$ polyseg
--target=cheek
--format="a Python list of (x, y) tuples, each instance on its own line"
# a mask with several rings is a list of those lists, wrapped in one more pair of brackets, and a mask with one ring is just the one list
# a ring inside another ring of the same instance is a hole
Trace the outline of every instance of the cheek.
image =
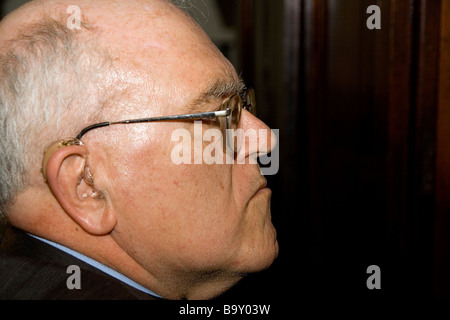
[[(116, 163), (112, 174), (115, 178), (114, 187), (114, 202), (118, 205), (121, 212), (133, 212), (133, 216), (142, 215), (143, 219), (156, 219), (161, 227), (165, 224), (166, 231), (170, 231), (174, 234), (186, 231), (186, 235), (196, 235), (191, 230), (211, 230), (224, 224), (227, 218), (232, 223), (236, 206), (232, 192), (231, 166), (226, 165), (186, 164), (174, 165), (169, 159), (170, 150), (153, 150), (130, 154), (126, 162)], [(149, 153), (158, 154), (158, 157), (148, 157)]]
[(211, 168), (201, 169), (202, 165), (178, 166), (170, 169), (170, 174), (152, 175), (154, 179), (165, 178), (158, 186), (144, 184), (140, 186), (149, 190), (146, 195), (142, 195), (138, 198), (134, 197), (134, 204), (130, 206), (125, 206), (127, 225), (133, 225), (133, 234), (146, 235), (132, 245), (142, 251), (140, 255), (141, 259), (158, 255), (174, 268), (182, 269), (187, 267), (195, 270), (214, 269), (219, 268), (233, 260), (240, 243), (240, 216), (237, 211), (231, 196), (231, 182), (226, 178), (211, 182), (210, 175), (217, 173)]
[(134, 252), (138, 260), (145, 260), (147, 256), (171, 257), (171, 263), (180, 266), (189, 265), (193, 268), (203, 268), (207, 265), (213, 268), (232, 260), (241, 245), (244, 232), (244, 195), (240, 195), (239, 206), (233, 192), (235, 182), (232, 177), (233, 165), (184, 164), (176, 165), (170, 160), (171, 148), (170, 142), (165, 144), (160, 141), (135, 148), (115, 159), (111, 156), (112, 163), (110, 175), (114, 177), (114, 182), (111, 186), (113, 203), (119, 215), (119, 222), (116, 232), (117, 237), (121, 239), (128, 252)]
[[(227, 227), (225, 223), (232, 224), (236, 215), (236, 206), (233, 198), (231, 176), (229, 172), (225, 166), (193, 165), (181, 165), (169, 168), (170, 173), (166, 177), (166, 182), (161, 187), (165, 192), (165, 197), (160, 197), (161, 205), (171, 203), (171, 210), (174, 220), (178, 220), (187, 227), (187, 234), (194, 236), (202, 234), (207, 230), (214, 232), (222, 227)], [(197, 234), (193, 233), (192, 230), (198, 230)]]

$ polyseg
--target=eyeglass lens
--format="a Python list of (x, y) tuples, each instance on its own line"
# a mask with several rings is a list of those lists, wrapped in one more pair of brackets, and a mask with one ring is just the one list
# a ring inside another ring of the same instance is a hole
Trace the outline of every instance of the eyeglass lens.
[[(237, 130), (241, 116), (242, 110), (243, 107), (254, 115), (256, 115), (255, 100), (255, 93), (253, 89), (248, 90), (242, 98), (238, 95), (233, 96), (229, 101), (228, 107), (231, 113), (227, 118), (227, 129)], [(228, 139), (228, 143), (232, 145), (228, 146), (235, 152), (239, 151), (238, 150), (238, 138), (235, 134), (231, 136), (227, 131)]]

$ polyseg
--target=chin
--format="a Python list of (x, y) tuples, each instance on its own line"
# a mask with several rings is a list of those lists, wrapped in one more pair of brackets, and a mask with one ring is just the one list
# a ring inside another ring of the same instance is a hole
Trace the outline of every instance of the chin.
[(270, 199), (271, 189), (264, 189), (258, 192), (256, 196), (252, 198), (245, 214), (246, 222), (244, 229), (246, 234), (243, 238), (240, 249), (235, 261), (234, 265), (236, 272), (249, 273), (258, 272), (267, 269), (274, 261), (278, 255), (279, 249), (276, 230), (271, 220)]
[(278, 256), (279, 251), (279, 247), (278, 242), (275, 237), (275, 239), (274, 242), (270, 251), (268, 249), (267, 256), (267, 257), (264, 262), (263, 260), (260, 267), (261, 268), (257, 271), (261, 271), (266, 269), (270, 267)]
[(257, 272), (262, 271), (270, 267), (277, 257), (278, 256), (279, 248), (278, 242), (276, 238), (276, 233), (274, 227), (271, 235), (265, 238), (263, 244), (255, 246), (250, 246), (243, 252), (245, 252), (241, 257), (242, 260), (236, 264), (238, 270), (237, 271), (245, 274), (249, 273), (253, 273)]

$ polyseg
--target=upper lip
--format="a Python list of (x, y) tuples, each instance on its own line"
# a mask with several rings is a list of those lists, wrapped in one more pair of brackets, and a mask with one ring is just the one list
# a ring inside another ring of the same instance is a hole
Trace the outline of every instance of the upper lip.
[(263, 178), (260, 183), (258, 188), (255, 193), (256, 193), (261, 190), (267, 187), (267, 180), (264, 178)]

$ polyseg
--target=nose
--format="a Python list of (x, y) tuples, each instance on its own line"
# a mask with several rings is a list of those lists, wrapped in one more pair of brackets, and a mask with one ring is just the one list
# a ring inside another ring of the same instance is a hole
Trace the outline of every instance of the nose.
[(248, 157), (249, 159), (249, 163), (257, 164), (257, 158), (270, 153), (275, 147), (278, 142), (275, 133), (266, 124), (246, 110), (242, 110), (242, 112), (238, 129), (241, 129), (241, 137), (239, 137), (237, 156), (237, 163), (244, 163)]

